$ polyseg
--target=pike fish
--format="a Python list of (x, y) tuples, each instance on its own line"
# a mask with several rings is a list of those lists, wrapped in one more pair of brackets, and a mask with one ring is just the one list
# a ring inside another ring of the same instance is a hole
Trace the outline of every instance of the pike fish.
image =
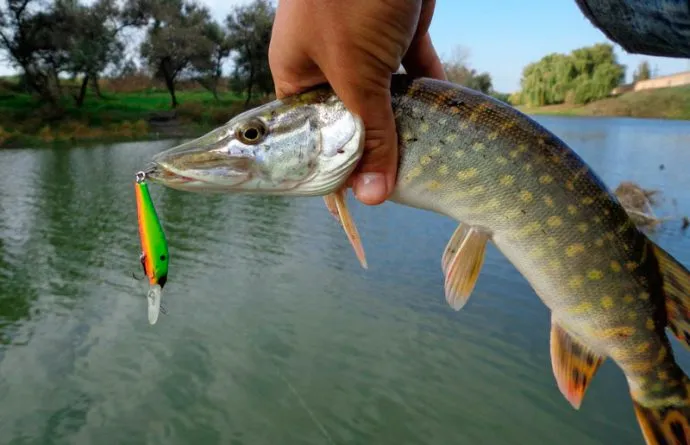
[[(527, 280), (551, 313), (550, 349), (553, 373), (560, 392), (575, 409), (579, 409), (587, 389), (604, 360), (611, 359), (624, 374), (642, 435), (648, 445), (690, 445), (690, 379), (676, 362), (666, 331), (667, 327), (686, 347), (690, 345), (690, 271), (638, 229), (616, 198), (593, 170), (565, 143), (537, 122), (510, 106), (478, 92), (443, 81), (394, 74), (391, 89), (399, 140), (399, 163), (396, 187), (390, 200), (403, 205), (439, 213), (459, 222), (441, 258), (447, 302), (456, 310), (466, 305), (482, 268), (486, 244), (491, 241)], [(295, 197), (323, 196), (330, 211), (341, 221), (363, 265), (367, 266), (361, 242), (345, 204), (346, 181), (362, 156), (364, 129), (360, 118), (348, 111), (327, 84), (244, 112), (207, 135), (155, 155), (148, 179), (176, 189), (193, 192), (247, 193)]]

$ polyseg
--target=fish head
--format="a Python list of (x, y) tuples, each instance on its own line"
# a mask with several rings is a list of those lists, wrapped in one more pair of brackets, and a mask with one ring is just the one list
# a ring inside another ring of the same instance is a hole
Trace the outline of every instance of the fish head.
[(324, 196), (342, 188), (363, 154), (364, 128), (361, 119), (347, 109), (328, 86), (320, 86), (303, 93), (270, 102), (239, 114), (220, 127), (196, 139), (164, 151), (152, 157), (153, 165), (147, 172), (147, 179), (172, 188), (193, 192), (248, 193), (267, 195)]

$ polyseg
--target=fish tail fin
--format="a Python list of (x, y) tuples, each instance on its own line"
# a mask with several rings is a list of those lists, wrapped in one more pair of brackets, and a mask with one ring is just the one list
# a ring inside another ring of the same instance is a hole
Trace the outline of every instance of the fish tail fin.
[(690, 445), (690, 399), (687, 398), (679, 404), (663, 406), (646, 407), (633, 398), (633, 405), (637, 420), (647, 445)]
[(667, 325), (677, 339), (690, 349), (690, 271), (663, 249), (652, 242), (653, 249), (659, 265), (659, 269), (663, 280), (663, 285), (666, 301)]

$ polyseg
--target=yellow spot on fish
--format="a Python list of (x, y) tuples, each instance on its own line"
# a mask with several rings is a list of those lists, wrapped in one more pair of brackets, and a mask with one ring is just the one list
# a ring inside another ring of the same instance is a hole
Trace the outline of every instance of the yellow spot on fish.
[(595, 269), (589, 270), (587, 275), (590, 280), (594, 281), (599, 280), (603, 278), (603, 272), (599, 270)]
[(649, 342), (643, 342), (636, 346), (635, 350), (639, 353), (643, 353), (648, 350), (651, 346), (651, 343)]
[(623, 297), (623, 301), (628, 304), (634, 302), (634, 298), (632, 295), (628, 294), (627, 294)]
[(611, 213), (610, 212), (609, 209), (604, 209), (603, 212), (604, 215), (607, 216)]
[(404, 131), (402, 135), (402, 139), (405, 141), (408, 141), (412, 139), (413, 137), (412, 133), (408, 130), (409, 131)]
[(527, 151), (527, 145), (525, 144), (519, 144), (517, 148), (520, 153)]
[(428, 132), (429, 128), (429, 126), (426, 122), (422, 122), (419, 127), (419, 131), (422, 133), (424, 133)]
[(665, 371), (659, 371), (657, 374), (658, 378), (663, 381), (669, 380), (668, 379), (669, 377), (667, 372)]
[(455, 141), (457, 137), (458, 136), (454, 133), (451, 133), (447, 135), (445, 139), (446, 142), (451, 143)]
[(519, 151), (517, 149), (509, 152), (509, 155), (511, 158), (515, 158), (519, 155)]
[(604, 243), (604, 242), (603, 238), (598, 238), (600, 239), (595, 240), (595, 245), (598, 247), (603, 247)]
[(563, 221), (562, 221), (561, 217), (557, 216), (552, 216), (547, 219), (547, 224), (551, 227), (557, 227), (561, 226)]
[(510, 175), (505, 175), (501, 177), (499, 181), (501, 185), (508, 186), (512, 185), (514, 182), (514, 176)]
[(628, 313), (628, 319), (632, 321), (636, 320), (638, 315), (635, 311), (631, 311), (629, 312)]
[(638, 267), (637, 263), (633, 262), (634, 261), (630, 261), (626, 263), (625, 266), (628, 271), (633, 271)]
[(571, 215), (575, 215), (579, 212), (578, 211), (576, 206), (571, 204), (567, 206), (568, 212)]
[(579, 232), (584, 233), (586, 233), (588, 230), (588, 224), (583, 222), (580, 223), (576, 225)]
[(553, 207), (554, 205), (553, 199), (548, 195), (546, 195), (543, 197), (545, 204), (549, 207)]
[(635, 328), (631, 326), (622, 326), (618, 327), (603, 329), (599, 334), (600, 336), (606, 338), (623, 337), (627, 337), (632, 336), (635, 332)]
[(503, 130), (507, 130), (515, 126), (516, 124), (514, 121), (510, 121), (502, 125), (501, 129)]
[(487, 136), (488, 138), (488, 140), (493, 140), (497, 139), (498, 135), (498, 132), (492, 132)]
[(540, 246), (538, 246), (533, 248), (528, 252), (528, 256), (529, 256), (533, 259), (539, 259), (543, 257), (545, 253), (545, 249)]
[(406, 180), (408, 180), (408, 181), (417, 177), (422, 173), (422, 169), (419, 167), (412, 167), (414, 168), (410, 169), (406, 176)]
[(646, 301), (649, 300), (650, 296), (650, 295), (648, 292), (644, 291), (642, 291), (639, 295), (640, 300)]
[(620, 263), (614, 260), (615, 261), (611, 261), (610, 266), (610, 267), (612, 271), (617, 273), (621, 271), (622, 268), (621, 267)]
[(572, 314), (580, 314), (589, 312), (593, 310), (593, 305), (589, 302), (583, 302), (578, 305), (568, 309), (568, 312)]
[(557, 241), (556, 238), (552, 237), (548, 237), (547, 240), (547, 245), (550, 247), (554, 247), (557, 245)]
[(496, 162), (500, 165), (503, 165), (507, 164), (508, 161), (509, 160), (502, 156), (500, 156), (496, 158)]
[(557, 270), (561, 268), (562, 264), (560, 260), (558, 259), (553, 259), (549, 261), (548, 266), (552, 269)]
[(441, 183), (435, 180), (431, 180), (426, 184), (426, 188), (430, 191), (436, 191), (441, 188)]
[(582, 203), (585, 205), (591, 205), (594, 201), (594, 199), (590, 197), (586, 197), (582, 199)]
[(613, 240), (615, 237), (614, 233), (609, 231), (610, 232), (606, 232), (605, 235), (608, 240)]
[(532, 193), (528, 191), (524, 190), (520, 192), (520, 199), (524, 202), (531, 202), (533, 199)]
[(602, 218), (599, 216), (595, 216), (593, 219), (593, 220), (596, 224), (600, 224), (602, 222)]
[(485, 149), (485, 145), (483, 143), (479, 142), (478, 142), (474, 144), (473, 144), (472, 148), (476, 151), (482, 151)]
[(575, 189), (574, 185), (572, 181), (566, 181), (566, 187), (568, 190), (573, 191)]
[(474, 177), (478, 174), (478, 169), (474, 167), (471, 168), (459, 171), (456, 176), (458, 180), (462, 181), (470, 179)]
[(657, 358), (657, 364), (661, 363), (666, 359), (668, 352), (666, 347), (662, 346), (659, 349), (658, 355)]
[(526, 236), (527, 236), (537, 231), (541, 226), (540, 222), (535, 221), (528, 224), (521, 228), (517, 234), (519, 237)]
[(585, 248), (583, 244), (579, 243), (574, 243), (576, 244), (569, 245), (566, 249), (566, 255), (569, 257), (573, 257), (585, 251)]
[(584, 277), (580, 275), (575, 275), (568, 280), (568, 286), (573, 289), (577, 289), (581, 287), (584, 282)]
[(520, 215), (521, 213), (520, 209), (510, 209), (506, 211), (505, 210), (504, 216), (509, 219), (512, 219)]
[(530, 172), (532, 169), (532, 165), (529, 163), (525, 163), (527, 164), (524, 164), (523, 168), (526, 172)]
[(440, 176), (444, 176), (448, 174), (448, 170), (449, 170), (447, 165), (443, 164), (438, 169), (438, 173)]
[(480, 194), (484, 192), (485, 191), (485, 187), (482, 185), (477, 185), (468, 191), (468, 196), (475, 196)]
[(445, 118), (441, 118), (443, 119), (440, 119), (438, 123), (442, 126), (446, 124), (447, 123), (447, 119)]
[(549, 175), (542, 175), (539, 179), (540, 183), (543, 184), (550, 184), (552, 181), (553, 183), (553, 177)]
[(649, 330), (654, 330), (655, 328), (655, 324), (653, 319), (652, 318), (648, 318), (646, 322), (646, 328)]
[(613, 298), (607, 295), (603, 297), (602, 296), (601, 302), (600, 300), (601, 306), (605, 309), (609, 309), (613, 307), (614, 305)]
[(428, 156), (426, 155), (424, 155), (420, 157), (420, 164), (423, 166), (425, 166), (430, 163), (432, 159)]
[(454, 156), (457, 158), (462, 158), (465, 154), (466, 153), (462, 150), (458, 150), (454, 152)]
[(437, 155), (438, 154), (442, 151), (441, 150), (440, 146), (436, 145), (434, 146), (432, 146), (430, 150), (431, 154)]

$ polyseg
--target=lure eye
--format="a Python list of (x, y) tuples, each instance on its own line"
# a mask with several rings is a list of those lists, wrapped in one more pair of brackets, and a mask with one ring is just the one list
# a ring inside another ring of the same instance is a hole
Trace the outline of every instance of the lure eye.
[(261, 121), (255, 120), (249, 122), (242, 126), (237, 129), (236, 134), (237, 139), (245, 144), (252, 145), (256, 144), (262, 140), (266, 133), (266, 127)]

